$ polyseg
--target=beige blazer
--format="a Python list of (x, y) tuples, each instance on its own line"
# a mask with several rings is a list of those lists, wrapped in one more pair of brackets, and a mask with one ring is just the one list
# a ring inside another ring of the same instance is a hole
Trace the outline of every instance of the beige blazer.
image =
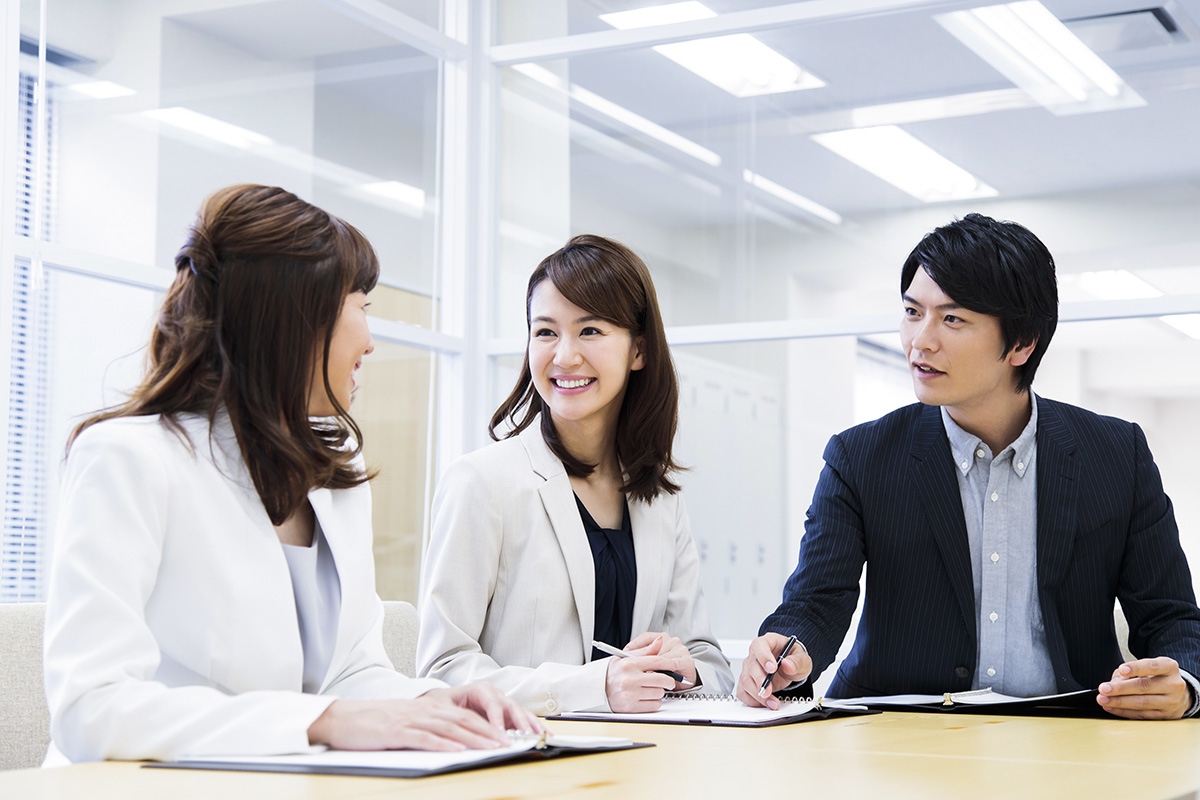
[(210, 447), (208, 422), (193, 415), (183, 418), (194, 452), (154, 416), (103, 422), (87, 430), (74, 444), (66, 465), (51, 571), (45, 638), (45, 676), (54, 745), (71, 760), (170, 759), (184, 754), (282, 754), (307, 748), (307, 727), (337, 698), (413, 697), (444, 683), (406, 678), (393, 670), (382, 645), (382, 605), (375, 592), (369, 487), (311, 491), (309, 498), (334, 556), (341, 587), (341, 608), (333, 656), (319, 695), (302, 694), (303, 655), (290, 571), (273, 526), (251, 482), (227, 419), (219, 419), (214, 447)]
[[(442, 478), (434, 499), (432, 536), (423, 567), (417, 663), (419, 674), (459, 684), (485, 678), (535, 712), (543, 715), (569, 710), (608, 708), (605, 687), (607, 659), (591, 662), (595, 595), (593, 558), (564, 465), (545, 445), (537, 420), (521, 434), (457, 459)], [(648, 631), (664, 631), (683, 640), (694, 658), (704, 692), (728, 692), (734, 683), (728, 662), (714, 639), (701, 589), (699, 560), (680, 495), (661, 495), (651, 503), (629, 500), (637, 570), (637, 584), (632, 623), (633, 636)]]

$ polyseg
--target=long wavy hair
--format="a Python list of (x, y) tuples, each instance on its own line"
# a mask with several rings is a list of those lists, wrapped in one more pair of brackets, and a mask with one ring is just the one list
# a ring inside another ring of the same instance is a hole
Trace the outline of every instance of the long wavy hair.
[[(568, 301), (593, 315), (629, 331), (633, 338), (641, 340), (644, 368), (630, 373), (617, 424), (616, 452), (626, 477), (621, 491), (647, 503), (663, 492), (673, 494), (681, 489), (669, 475), (682, 469), (671, 457), (677, 424), (679, 389), (651, 276), (644, 262), (626, 246), (598, 235), (573, 236), (564, 247), (543, 260), (530, 277), (526, 296), (527, 328), (530, 322), (530, 306), (536, 286), (548, 279)], [(505, 438), (521, 433), (539, 414), (542, 437), (572, 477), (588, 477), (596, 467), (573, 456), (563, 444), (544, 403), (533, 383), (527, 346), (521, 372), (514, 389), (492, 416), (488, 429), (492, 439), (500, 439), (495, 430), (504, 423), (511, 427)]]
[(255, 488), (274, 524), (279, 525), (297, 509), (312, 488), (349, 488), (372, 477), (354, 464), (362, 446), (361, 430), (335, 397), (324, 366), (320, 378), (336, 415), (319, 420), (310, 419), (308, 403), (318, 364), (327, 364), (335, 324), (347, 294), (372, 290), (379, 276), (379, 260), (366, 238), (351, 225), (277, 187), (238, 185), (218, 190), (205, 200), (175, 261), (176, 275), (159, 312), (148, 350), (145, 376), (127, 401), (91, 416), (76, 427), (67, 444), (67, 452), (77, 436), (92, 425), (115, 418), (161, 415), (163, 423), (186, 440), (180, 414), (204, 414), (211, 424), (223, 409), (228, 416)]

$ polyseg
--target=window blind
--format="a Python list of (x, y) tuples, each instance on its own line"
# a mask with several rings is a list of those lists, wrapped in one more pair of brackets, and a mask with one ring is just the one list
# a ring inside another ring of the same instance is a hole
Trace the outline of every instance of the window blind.
[[(48, 542), (47, 495), (49, 472), (48, 412), (50, 391), (50, 341), (53, 281), (50, 271), (35, 270), (29, 260), (19, 259), (14, 265), (13, 305), (11, 309), (12, 341), (9, 368), (9, 428), (7, 432), (3, 534), (0, 540), (0, 602), (44, 600), (45, 594), (45, 568)], [(19, 90), (20, 153), (18, 157), (16, 234), (34, 236), (35, 202), (42, 201), (40, 236), (50, 242), (53, 228), (56, 119), (53, 100), (46, 91), (46, 155), (41, 176), (37, 175), (37, 109), (36, 78), (22, 73)], [(39, 177), (42, 182), (40, 196), (36, 186)]]

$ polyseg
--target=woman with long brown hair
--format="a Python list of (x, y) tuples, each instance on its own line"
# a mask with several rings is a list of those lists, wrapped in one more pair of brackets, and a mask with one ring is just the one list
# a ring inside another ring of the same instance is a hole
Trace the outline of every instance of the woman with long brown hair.
[(361, 455), (362, 435), (348, 412), (357, 368), (373, 348), (364, 310), (380, 269), (373, 248), (354, 227), (279, 188), (245, 185), (221, 189), (206, 200), (175, 263), (177, 274), (160, 310), (149, 348), (147, 374), (128, 401), (81, 422), (68, 445), (47, 608), (45, 673), (53, 747), (72, 760), (168, 759), (183, 755), (287, 753), (318, 743), (348, 749), (456, 749), (495, 746), (504, 741), (504, 727), (538, 727), (537, 719), (483, 683), (454, 690), (437, 681), (408, 679), (394, 671), (382, 647), (382, 606), (374, 590), (368, 478)]
[[(677, 484), (672, 449), (677, 420), (678, 386), (649, 272), (642, 260), (622, 244), (598, 236), (580, 235), (541, 262), (529, 280), (526, 299), (529, 340), (517, 386), (491, 418), (490, 434), (507, 425), (503, 440), (455, 461), (441, 481), (435, 498), (433, 532), (423, 571), (418, 670), (454, 684), (485, 678), (538, 714), (597, 708), (636, 712), (658, 708), (665, 692), (703, 686), (705, 691), (725, 693), (734, 685), (728, 664), (712, 635), (700, 587), (699, 560)], [(593, 647), (593, 639), (622, 649), (632, 657), (610, 658)]]

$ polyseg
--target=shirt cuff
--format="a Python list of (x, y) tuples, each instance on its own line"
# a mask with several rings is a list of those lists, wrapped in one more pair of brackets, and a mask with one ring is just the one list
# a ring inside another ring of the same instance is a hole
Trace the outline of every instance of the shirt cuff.
[(1180, 669), (1180, 675), (1188, 685), (1192, 702), (1190, 707), (1184, 715), (1184, 719), (1196, 716), (1200, 710), (1200, 681), (1194, 676), (1186, 670)]

